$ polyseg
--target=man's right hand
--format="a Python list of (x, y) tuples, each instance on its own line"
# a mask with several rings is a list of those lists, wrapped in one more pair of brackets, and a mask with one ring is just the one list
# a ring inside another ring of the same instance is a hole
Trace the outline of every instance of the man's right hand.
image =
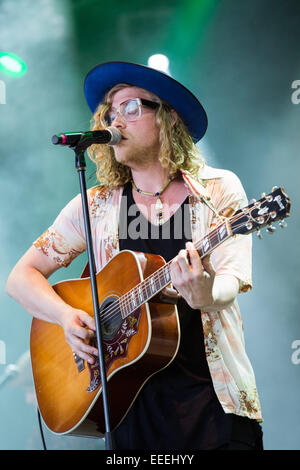
[(94, 318), (82, 310), (76, 309), (69, 307), (63, 315), (62, 315), (60, 323), (64, 330), (66, 341), (76, 355), (85, 360), (91, 364), (95, 363), (95, 356), (98, 356), (98, 350), (92, 346), (88, 342), (96, 336), (96, 330)]

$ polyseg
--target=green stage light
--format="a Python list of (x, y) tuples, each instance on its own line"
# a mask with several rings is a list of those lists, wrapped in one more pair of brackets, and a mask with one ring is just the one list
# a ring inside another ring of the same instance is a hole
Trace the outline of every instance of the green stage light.
[(21, 76), (25, 74), (27, 70), (27, 66), (26, 64), (21, 58), (14, 54), (9, 52), (0, 52), (0, 70), (9, 75), (14, 76)]

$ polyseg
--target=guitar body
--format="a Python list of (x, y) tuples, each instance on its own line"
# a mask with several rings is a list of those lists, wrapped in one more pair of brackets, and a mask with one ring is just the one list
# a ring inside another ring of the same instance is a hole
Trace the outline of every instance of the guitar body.
[[(115, 429), (124, 418), (144, 384), (152, 375), (166, 367), (174, 358), (179, 347), (180, 331), (177, 309), (174, 304), (159, 303), (155, 297), (124, 318), (120, 310), (110, 307), (111, 303), (125, 294), (165, 264), (164, 259), (157, 255), (121, 251), (96, 276), (98, 290), (100, 313), (104, 308), (108, 312), (107, 319), (101, 320), (110, 409), (111, 429)], [(102, 400), (102, 390), (98, 368), (75, 358), (70, 347), (66, 342), (63, 329), (58, 325), (34, 318), (32, 322), (30, 345), (33, 374), (38, 404), (41, 415), (47, 427), (56, 434), (69, 434), (102, 437), (105, 432), (105, 425)], [(93, 316), (93, 304), (90, 279), (86, 278), (60, 282), (53, 286), (58, 295), (67, 303), (75, 308), (81, 309)]]

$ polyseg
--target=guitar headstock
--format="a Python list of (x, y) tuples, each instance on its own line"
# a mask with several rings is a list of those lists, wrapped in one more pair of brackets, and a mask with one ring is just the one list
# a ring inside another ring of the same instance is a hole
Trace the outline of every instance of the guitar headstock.
[(273, 223), (279, 220), (282, 221), (278, 224), (283, 228), (287, 227), (284, 219), (290, 215), (290, 199), (282, 188), (274, 187), (269, 195), (262, 194), (262, 198), (257, 201), (253, 199), (248, 206), (237, 211), (230, 220), (232, 232), (234, 234), (248, 234), (257, 230), (260, 237), (260, 229), (268, 225), (267, 231), (272, 234), (275, 230)]

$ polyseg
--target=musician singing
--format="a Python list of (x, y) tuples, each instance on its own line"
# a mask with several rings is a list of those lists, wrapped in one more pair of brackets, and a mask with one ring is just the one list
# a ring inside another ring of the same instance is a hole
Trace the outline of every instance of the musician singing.
[[(115, 146), (95, 144), (87, 152), (96, 165), (99, 184), (88, 190), (88, 197), (94, 253), (97, 273), (122, 250), (156, 254), (171, 262), (171, 280), (180, 297), (177, 304), (180, 335), (177, 351), (169, 365), (149, 378), (126, 415), (114, 432), (116, 449), (149, 449), (156, 450), (193, 449), (262, 450), (261, 411), (253, 370), (245, 350), (242, 321), (236, 295), (251, 289), (251, 236), (235, 235), (215, 248), (209, 256), (200, 257), (196, 240), (204, 239), (203, 250), (210, 249), (213, 241), (209, 235), (222, 221), (247, 204), (245, 192), (237, 176), (232, 172), (209, 167), (195, 145), (205, 134), (207, 123), (206, 113), (197, 98), (177, 81), (165, 74), (143, 66), (122, 62), (109, 62), (91, 69), (85, 80), (85, 96), (93, 115), (91, 129), (96, 130), (112, 126), (118, 129), (122, 138)], [(59, 268), (68, 266), (75, 257), (86, 250), (85, 232), (80, 195), (77, 195), (60, 213), (54, 222), (33, 244), (13, 269), (7, 284), (7, 292), (25, 307), (29, 313), (42, 320), (59, 324), (64, 330), (66, 342), (77, 356), (93, 365), (97, 359), (97, 348), (87, 340), (94, 338), (95, 324), (93, 317), (86, 312), (69, 306), (53, 289), (47, 279)]]

